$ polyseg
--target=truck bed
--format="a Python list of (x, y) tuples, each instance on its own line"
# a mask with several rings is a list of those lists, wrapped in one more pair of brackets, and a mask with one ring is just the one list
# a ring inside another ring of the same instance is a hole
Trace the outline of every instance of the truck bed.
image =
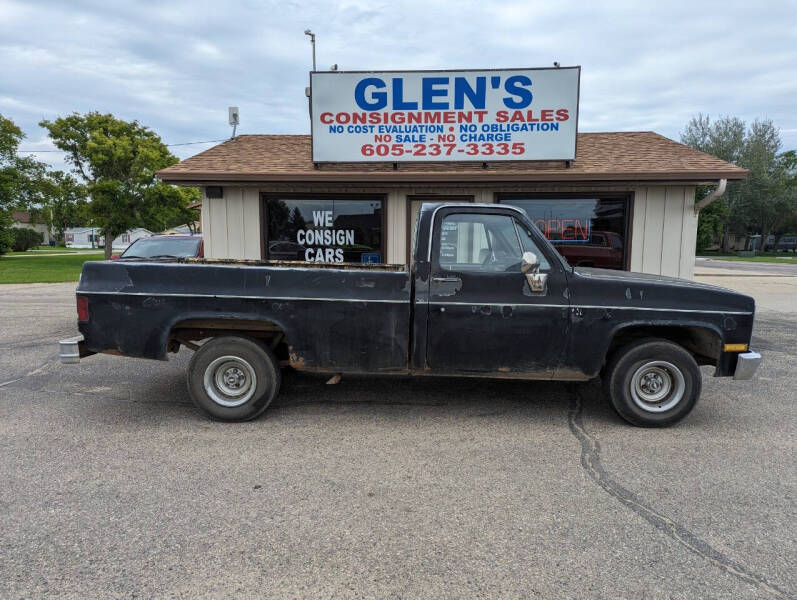
[(291, 341), (284, 349), (286, 363), (301, 369), (337, 372), (400, 372), (407, 371), (410, 323), (410, 275), (400, 265), (319, 265), (301, 262), (271, 262), (207, 259), (192, 259), (183, 261), (121, 261), (86, 262), (76, 295), (89, 297), (89, 321), (78, 323), (89, 350), (165, 360), (170, 341), (177, 333), (210, 328), (228, 327), (233, 330), (255, 321), (273, 341), (281, 337)]

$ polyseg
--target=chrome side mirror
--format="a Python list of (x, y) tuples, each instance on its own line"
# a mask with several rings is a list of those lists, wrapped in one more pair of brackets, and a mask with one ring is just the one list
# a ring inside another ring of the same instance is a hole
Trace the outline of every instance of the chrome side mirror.
[(521, 273), (525, 275), (531, 292), (536, 293), (545, 293), (548, 275), (544, 273), (539, 273), (540, 263), (537, 257), (534, 253), (528, 251), (523, 253), (521, 264)]
[(533, 252), (527, 251), (522, 254), (521, 271), (524, 275), (528, 275), (529, 273), (534, 274), (539, 271), (540, 264), (538, 258)]

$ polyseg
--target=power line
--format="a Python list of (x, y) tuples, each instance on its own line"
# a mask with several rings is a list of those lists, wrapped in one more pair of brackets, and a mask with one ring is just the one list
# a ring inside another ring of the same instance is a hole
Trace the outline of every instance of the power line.
[(219, 142), (228, 141), (229, 138), (225, 138), (223, 139), (212, 140), (204, 141), (200, 141), (180, 143), (167, 144), (165, 145), (169, 147), (174, 146), (180, 146), (197, 144), (210, 143), (214, 143)]
[[(210, 140), (202, 141), (197, 141), (180, 143), (166, 144), (164, 145), (168, 147), (212, 143), (227, 141), (228, 137), (223, 139)], [(62, 150), (56, 149), (48, 149), (46, 150), (17, 150), (18, 153), (65, 153), (67, 152)]]

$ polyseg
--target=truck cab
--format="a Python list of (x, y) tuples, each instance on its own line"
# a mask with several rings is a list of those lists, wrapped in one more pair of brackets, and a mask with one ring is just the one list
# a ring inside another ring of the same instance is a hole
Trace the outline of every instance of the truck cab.
[[(414, 297), (413, 330), (416, 334), (412, 354), (412, 369), (445, 374), (477, 375), (490, 374), (550, 379), (562, 363), (569, 335), (569, 305), (566, 263), (529, 223), (523, 211), (509, 206), (472, 204), (456, 205), (424, 205), (419, 214), (413, 271)], [(533, 344), (525, 334), (533, 334)]]

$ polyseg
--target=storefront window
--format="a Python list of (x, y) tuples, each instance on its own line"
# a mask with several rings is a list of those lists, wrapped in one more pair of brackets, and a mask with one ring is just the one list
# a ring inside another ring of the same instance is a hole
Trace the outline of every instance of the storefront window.
[(333, 198), (320, 196), (316, 197), (267, 197), (265, 201), (267, 226), (267, 260), (293, 260), (335, 263), (384, 263), (382, 235), (383, 200), (379, 197)]
[(627, 198), (575, 197), (561, 198), (545, 197), (500, 196), (497, 201), (524, 209), (533, 223), (555, 246), (559, 252), (571, 265), (618, 269), (624, 269), (626, 262), (626, 238)]

